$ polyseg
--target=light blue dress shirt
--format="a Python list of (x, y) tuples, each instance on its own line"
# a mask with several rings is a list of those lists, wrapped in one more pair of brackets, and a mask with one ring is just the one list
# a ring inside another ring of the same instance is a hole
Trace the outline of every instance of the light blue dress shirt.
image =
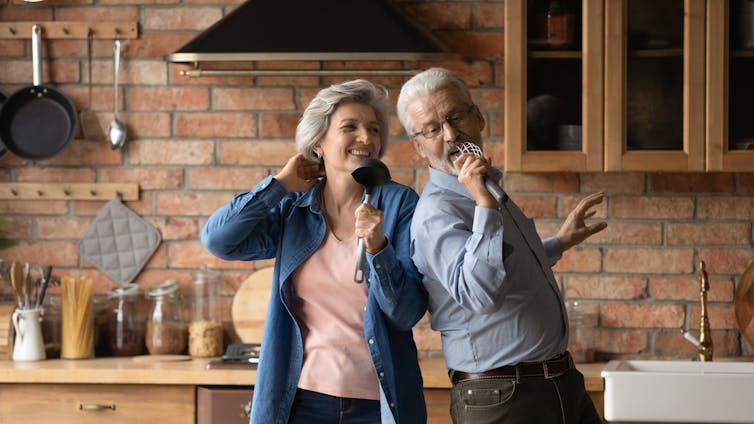
[[(214, 255), (227, 260), (254, 260), (275, 258), (272, 291), (265, 321), (264, 334), (252, 404), (251, 424), (287, 424), (302, 368), (303, 346), (301, 334), (292, 311), (296, 296), (291, 277), (292, 272), (319, 248), (325, 236), (326, 226), (320, 203), (321, 181), (306, 193), (287, 193), (281, 184), (272, 177), (267, 177), (249, 192), (238, 195), (209, 218), (201, 234), (202, 244)], [(422, 289), (421, 278), (409, 257), (409, 231), (411, 219), (418, 196), (411, 188), (392, 182), (374, 189), (369, 203), (383, 211), (383, 227), (389, 244), (375, 255), (367, 254), (364, 279), (369, 288), (364, 314), (364, 335), (380, 385), (382, 424), (418, 424), (426, 422), (426, 410), (423, 395), (423, 385), (411, 329), (421, 318), (426, 310), (426, 292)]]
[(548, 238), (543, 242), (537, 234), (532, 220), (526, 217), (508, 197), (499, 209), (480, 208), (455, 176), (429, 168), (429, 178), (416, 208), (411, 229), (412, 259), (423, 276), (423, 283), (429, 294), (429, 309), (432, 328), (441, 333), (443, 351), (447, 368), (467, 372), (480, 372), (525, 361), (543, 361), (564, 352), (567, 348), (568, 326), (564, 304), (551, 267), (563, 253), (557, 238)]

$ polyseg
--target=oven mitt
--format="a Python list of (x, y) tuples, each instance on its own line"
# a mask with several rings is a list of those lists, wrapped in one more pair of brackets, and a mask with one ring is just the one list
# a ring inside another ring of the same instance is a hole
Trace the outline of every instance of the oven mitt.
[(135, 278), (160, 244), (161, 236), (155, 228), (122, 203), (120, 197), (116, 197), (105, 205), (92, 222), (79, 242), (79, 253), (115, 281), (122, 285), (131, 283)]

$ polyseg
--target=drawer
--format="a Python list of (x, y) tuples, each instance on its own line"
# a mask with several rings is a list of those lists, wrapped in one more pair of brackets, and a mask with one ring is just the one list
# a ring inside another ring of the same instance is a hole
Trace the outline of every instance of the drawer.
[(164, 424), (194, 424), (195, 387), (191, 385), (166, 385), (62, 384), (47, 384), (35, 383), (11, 384), (0, 384), (0, 416), (3, 424), (55, 423), (60, 424), (99, 424), (105, 422), (109, 424), (159, 423)]
[(197, 388), (197, 420), (196, 424), (248, 424), (253, 392), (252, 387), (224, 386), (201, 386)]

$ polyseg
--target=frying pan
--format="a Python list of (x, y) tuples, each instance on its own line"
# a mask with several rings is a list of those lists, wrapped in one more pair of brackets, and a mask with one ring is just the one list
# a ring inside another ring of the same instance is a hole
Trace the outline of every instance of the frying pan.
[(33, 85), (25, 87), (11, 95), (6, 101), (0, 111), (0, 137), (7, 150), (22, 158), (34, 160), (50, 158), (65, 148), (73, 137), (77, 126), (77, 114), (72, 102), (62, 93), (50, 85), (42, 85), (41, 40), (41, 26), (34, 25), (32, 31)]

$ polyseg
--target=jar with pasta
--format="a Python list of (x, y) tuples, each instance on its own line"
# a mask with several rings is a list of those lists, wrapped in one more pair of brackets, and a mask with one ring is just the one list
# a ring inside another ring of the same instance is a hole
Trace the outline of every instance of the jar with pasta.
[(193, 273), (194, 278), (191, 287), (191, 295), (190, 299), (192, 315), (189, 327), (189, 354), (194, 357), (212, 357), (221, 356), (223, 352), (223, 328), (218, 305), (218, 294), (220, 278), (220, 272), (205, 269)]
[(181, 312), (181, 299), (178, 284), (172, 280), (168, 280), (163, 283), (148, 290), (147, 297), (151, 303), (151, 311), (148, 318), (146, 328), (146, 347), (151, 355), (172, 355), (185, 353), (187, 344), (187, 332), (186, 325)]

